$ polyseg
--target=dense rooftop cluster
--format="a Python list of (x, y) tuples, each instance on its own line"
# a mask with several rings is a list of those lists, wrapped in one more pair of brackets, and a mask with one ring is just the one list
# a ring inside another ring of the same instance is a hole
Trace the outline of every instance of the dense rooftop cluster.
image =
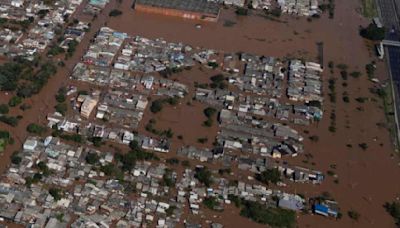
[[(208, 176), (210, 171), (203, 167), (198, 166), (195, 170), (185, 168), (180, 179), (176, 172), (170, 169), (166, 165), (155, 162), (137, 160), (132, 167), (124, 172), (118, 171), (119, 163), (123, 162), (118, 154), (104, 153), (87, 147), (73, 146), (63, 143), (57, 138), (50, 137), (43, 138), (30, 137), (26, 140), (20, 153), (12, 155), (14, 163), (2, 178), (0, 182), (0, 202), (1, 206), (0, 217), (19, 223), (50, 227), (65, 227), (69, 224), (73, 227), (108, 227), (114, 224), (119, 227), (141, 226), (145, 224), (161, 227), (174, 227), (180, 222), (187, 204), (193, 214), (202, 214), (201, 208), (207, 208), (214, 210), (224, 210), (224, 204), (238, 203), (238, 198), (245, 202), (256, 202), (274, 209), (300, 211), (310, 207), (302, 197), (271, 189), (259, 184), (253, 184), (240, 181), (232, 182), (225, 178)], [(333, 207), (329, 209), (334, 213), (336, 209)]]
[[(43, 52), (52, 42), (60, 31), (62, 31), (62, 26), (67, 23), (68, 19), (76, 10), (83, 1), (78, 0), (62, 2), (64, 1), (58, 1), (51, 4), (46, 4), (42, 1), (35, 1), (13, 0), (6, 4), (2, 5), (0, 18), (7, 20), (3, 23), (10, 23), (9, 28), (3, 31), (4, 35), (8, 36), (7, 39), (3, 39), (1, 53), (11, 57), (18, 56), (26, 57), (32, 60), (35, 54)], [(30, 27), (30, 29), (26, 32), (26, 36), (22, 37), (13, 31), (19, 29), (20, 25), (23, 31)]]
[[(141, 226), (147, 224), (159, 227), (173, 227), (186, 219), (184, 207), (188, 206), (191, 214), (203, 216), (207, 212), (204, 208), (223, 212), (225, 205), (233, 203), (242, 209), (241, 214), (260, 222), (274, 225), (276, 218), (254, 218), (251, 211), (256, 208), (265, 213), (277, 213), (282, 224), (291, 225), (295, 218), (294, 211), (315, 211), (317, 205), (321, 214), (337, 216), (338, 208), (334, 202), (319, 199), (310, 204), (301, 196), (267, 188), (265, 184), (272, 183), (285, 186), (287, 181), (314, 184), (322, 183), (325, 177), (321, 172), (274, 161), (284, 156), (295, 156), (306, 151), (303, 144), (303, 136), (289, 124), (309, 125), (322, 118), (322, 90), (321, 77), (322, 69), (319, 64), (295, 60), (285, 61), (272, 57), (259, 56), (248, 53), (231, 54), (209, 49), (193, 47), (180, 43), (170, 43), (162, 39), (153, 40), (138, 36), (132, 37), (104, 26), (96, 35), (80, 62), (72, 69), (71, 78), (75, 85), (60, 89), (56, 97), (57, 102), (69, 101), (70, 108), (56, 107), (56, 112), (47, 115), (48, 127), (52, 129), (52, 136), (27, 138), (21, 151), (13, 155), (13, 164), (0, 181), (1, 204), (5, 210), (0, 210), (0, 216), (18, 223), (52, 227), (65, 227), (69, 224), (73, 227), (108, 227), (112, 225), (119, 227)], [(188, 95), (193, 96), (191, 100), (209, 105), (204, 113), (208, 118), (204, 125), (212, 126), (214, 117), (218, 125), (218, 133), (211, 148), (198, 148), (192, 145), (184, 145), (174, 151), (171, 129), (163, 131), (152, 128), (155, 120), (151, 119), (145, 128), (147, 132), (139, 132), (139, 127), (147, 109), (154, 113), (161, 111), (162, 104), (175, 105)], [(211, 84), (195, 83), (194, 90), (188, 85), (169, 78), (172, 74), (189, 71), (199, 65), (203, 68), (221, 72), (211, 78)], [(62, 46), (70, 48), (69, 42), (81, 40), (90, 25), (78, 22), (70, 25), (65, 32)], [(219, 171), (201, 165), (191, 167), (189, 160), (206, 163), (221, 164)], [(176, 153), (178, 157), (161, 160), (152, 152)], [(232, 179), (234, 172), (249, 172), (248, 178)], [(110, 147), (112, 152), (104, 151), (103, 145), (108, 142), (117, 143)], [(121, 145), (127, 145), (132, 150), (124, 154), (119, 149)], [(77, 82), (89, 85), (90, 90), (83, 90)], [(197, 226), (185, 220), (186, 227)], [(175, 169), (180, 162), (184, 169)], [(286, 95), (290, 98), (289, 102), (284, 100)], [(215, 228), (222, 224), (213, 223)]]

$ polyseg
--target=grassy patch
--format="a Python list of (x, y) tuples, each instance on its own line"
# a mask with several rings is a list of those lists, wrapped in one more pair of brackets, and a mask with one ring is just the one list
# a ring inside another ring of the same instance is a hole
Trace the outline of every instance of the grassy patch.
[(364, 17), (368, 18), (372, 18), (377, 16), (377, 12), (376, 5), (374, 0), (362, 0), (362, 13)]
[(385, 115), (387, 122), (387, 127), (390, 133), (392, 140), (394, 143), (395, 148), (398, 149), (399, 145), (398, 137), (397, 134), (397, 130), (394, 112), (395, 112), (393, 102), (393, 96), (391, 86), (391, 82), (389, 85), (384, 88), (382, 88), (384, 91), (383, 95), (379, 96), (382, 98)]
[(0, 153), (2, 153), (5, 149), (7, 143), (5, 139), (0, 139)]

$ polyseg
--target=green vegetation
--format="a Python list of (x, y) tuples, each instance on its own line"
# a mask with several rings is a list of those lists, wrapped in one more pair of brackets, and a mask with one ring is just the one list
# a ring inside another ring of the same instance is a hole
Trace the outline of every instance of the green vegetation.
[(329, 0), (328, 3), (322, 4), (319, 5), (320, 10), (324, 12), (327, 11), (328, 11), (329, 15), (329, 18), (332, 19), (334, 18), (335, 5), (334, 0)]
[(178, 165), (179, 163), (179, 159), (177, 158), (168, 158), (170, 159), (166, 159), (166, 163), (172, 165)]
[(296, 215), (295, 211), (278, 208), (268, 208), (267, 206), (260, 203), (244, 200), (236, 196), (232, 195), (228, 195), (228, 197), (235, 205), (241, 209), (240, 214), (242, 216), (250, 219), (258, 223), (266, 224), (272, 227), (284, 227), (286, 228), (295, 227), (296, 223)]
[(271, 183), (270, 182), (275, 184), (279, 182), (281, 179), (281, 175), (280, 171), (276, 168), (272, 168), (274, 169), (268, 169), (260, 173), (255, 175), (256, 180), (257, 180), (263, 183), (267, 184)]
[(308, 138), (313, 142), (318, 142), (319, 140), (319, 136), (315, 135), (311, 136)]
[(358, 221), (360, 216), (360, 214), (356, 211), (352, 209), (353, 210), (349, 210), (348, 213), (347, 213), (350, 218), (356, 221)]
[(24, 111), (30, 109), (31, 107), (32, 106), (27, 104), (23, 103), (25, 104), (20, 105), (19, 109), (20, 107), (20, 110)]
[(336, 114), (334, 109), (333, 109), (330, 114), (330, 121), (331, 119), (330, 124), (328, 130), (333, 133), (336, 132)]
[(215, 197), (206, 197), (203, 201), (203, 203), (207, 208), (212, 210), (216, 210), (216, 208), (220, 205), (218, 201)]
[(282, 15), (282, 12), (280, 8), (273, 8), (267, 11), (268, 14), (278, 18)]
[(360, 143), (359, 146), (362, 150), (367, 150), (368, 149), (368, 145), (365, 143)]
[(172, 171), (170, 169), (166, 169), (166, 171), (163, 176), (161, 184), (168, 187), (172, 187), (175, 186), (175, 181), (172, 176)]
[(47, 53), (48, 56), (55, 56), (63, 53), (66, 51), (63, 48), (57, 45), (52, 45), (54, 46), (51, 46)]
[(372, 19), (372, 18), (377, 16), (377, 12), (376, 5), (374, 0), (362, 0), (362, 13), (364, 17)]
[(45, 162), (41, 161), (37, 164), (37, 167), (39, 170), (43, 175), (44, 176), (48, 176), (50, 173), (50, 171), (48, 167)]
[[(181, 68), (175, 67), (169, 68), (171, 67), (168, 67), (164, 70), (159, 72), (159, 73), (162, 77), (167, 78), (173, 74), (178, 73), (183, 71), (183, 69)], [(190, 67), (188, 68), (184, 68), (186, 69), (190, 69)]]
[(216, 89), (214, 88), (225, 89), (227, 88), (227, 85), (225, 81), (225, 77), (221, 74), (219, 74), (214, 76), (213, 76), (209, 79), (213, 82), (210, 85), (210, 87)]
[(79, 44), (78, 41), (74, 40), (72, 40), (68, 43), (68, 47), (66, 55), (67, 59), (68, 57), (72, 57), (76, 50), (76, 48), (78, 45)]
[(122, 171), (129, 171), (133, 168), (136, 163), (136, 161), (149, 160), (157, 160), (159, 159), (155, 154), (151, 152), (147, 152), (139, 148), (135, 149), (123, 154), (121, 153), (116, 153), (115, 155), (115, 159), (119, 162), (120, 162), (122, 166), (121, 167)]
[(0, 139), (0, 152), (3, 152), (5, 149), (7, 143), (5, 139)]
[(330, 73), (333, 74), (334, 72), (334, 67), (335, 65), (333, 61), (329, 61), (328, 64), (328, 68), (330, 69)]
[(399, 144), (397, 133), (397, 129), (396, 125), (394, 112), (395, 112), (393, 103), (392, 86), (390, 79), (389, 81), (389, 85), (385, 87), (381, 88), (374, 88), (370, 90), (371, 92), (372, 93), (378, 96), (382, 99), (384, 112), (385, 113), (386, 121), (386, 128), (388, 129), (393, 142), (394, 143), (396, 148), (398, 148)]
[(33, 123), (32, 123), (28, 125), (26, 129), (27, 131), (28, 132), (34, 134), (40, 135), (46, 132), (47, 128), (37, 124)]
[(213, 124), (213, 118), (217, 111), (217, 110), (211, 107), (209, 107), (203, 110), (204, 115), (207, 117), (207, 120), (203, 122), (203, 126), (211, 127)]
[(330, 100), (332, 103), (336, 103), (336, 91), (335, 86), (336, 80), (334, 78), (330, 78), (328, 82), (329, 83), (329, 87), (328, 87), (330, 91), (330, 93), (328, 94), (330, 98)]
[(122, 14), (122, 11), (121, 11), (117, 9), (114, 9), (110, 11), (109, 15), (110, 17), (114, 17), (118, 16)]
[(347, 80), (348, 78), (348, 74), (346, 70), (342, 70), (340, 73), (343, 80)]
[(327, 173), (329, 176), (333, 176), (336, 175), (334, 171), (330, 170), (328, 170)]
[(172, 216), (174, 211), (176, 208), (176, 206), (172, 205), (165, 211), (167, 216)]
[(109, 163), (109, 164), (104, 165), (100, 167), (100, 171), (104, 173), (106, 176), (119, 175), (121, 175), (117, 173), (120, 172), (116, 167), (114, 164)]
[(55, 188), (50, 188), (49, 190), (49, 194), (53, 197), (55, 201), (57, 201), (61, 199), (63, 194), (61, 189)]
[(22, 98), (17, 96), (14, 96), (9, 100), (8, 105), (11, 107), (15, 107), (22, 103)]
[(88, 153), (85, 158), (86, 162), (89, 164), (94, 165), (98, 163), (100, 158), (97, 153), (91, 152), (92, 153)]
[(67, 92), (65, 87), (61, 87), (58, 91), (56, 95), (55, 96), (56, 101), (59, 103), (65, 102), (66, 100), (66, 94)]
[(68, 107), (66, 103), (58, 103), (58, 104), (54, 106), (56, 107), (54, 107), (56, 111), (63, 115), (65, 115), (68, 109)]
[(244, 16), (248, 15), (248, 9), (244, 8), (239, 7), (241, 8), (237, 8), (235, 12), (236, 12), (236, 14), (240, 16)]
[(342, 98), (343, 102), (348, 103), (350, 102), (350, 100), (349, 96), (347, 92), (343, 92), (343, 97)]
[(2, 122), (13, 127), (16, 127), (18, 125), (19, 119), (18, 117), (3, 115), (1, 116), (0, 117), (0, 122)]
[(163, 105), (166, 103), (174, 106), (178, 104), (179, 98), (177, 97), (170, 97), (168, 98), (162, 99), (158, 99), (152, 102), (152, 103), (150, 107), (150, 111), (154, 113), (158, 113), (159, 112), (163, 109)]
[(366, 64), (365, 68), (367, 73), (368, 78), (370, 79), (374, 78), (376, 69), (375, 63), (374, 62), (370, 62), (372, 63)]
[(160, 112), (162, 110), (163, 106), (163, 102), (160, 100), (156, 100), (152, 102), (150, 109), (151, 112), (156, 113)]
[(383, 40), (385, 36), (385, 28), (378, 28), (374, 23), (370, 23), (366, 28), (361, 28), (359, 33), (363, 38), (375, 41)]
[(9, 110), (9, 109), (8, 105), (4, 104), (1, 104), (0, 107), (0, 114), (8, 114)]
[(24, 71), (29, 71), (32, 69), (26, 65), (23, 65), (16, 62), (10, 62), (4, 64), (0, 66), (0, 90), (5, 91), (13, 91), (17, 88), (18, 84), (18, 80), (22, 75)]
[(22, 159), (18, 154), (18, 151), (16, 151), (11, 155), (11, 159), (10, 157), (12, 163), (16, 165), (19, 165), (21, 163)]
[(225, 173), (228, 174), (229, 174), (233, 171), (229, 168), (222, 168), (218, 170), (218, 174), (220, 175), (224, 175)]
[(57, 67), (51, 62), (40, 63), (35, 59), (33, 63), (26, 60), (17, 58), (13, 62), (4, 64), (0, 66), (0, 90), (5, 91), (16, 91), (17, 96), (21, 98), (12, 98), (9, 103), (10, 106), (15, 106), (22, 102), (22, 98), (30, 97), (33, 95), (38, 93), (47, 82), (50, 76), (56, 73)]
[(60, 87), (58, 91), (56, 95), (55, 94), (55, 98), (57, 102), (57, 103), (54, 107), (56, 111), (57, 112), (63, 115), (65, 115), (68, 109), (68, 106), (66, 102), (66, 94), (67, 92), (65, 87)]
[(59, 213), (55, 215), (55, 218), (60, 222), (64, 222), (64, 214), (63, 213)]
[(89, 140), (88, 141), (92, 142), (95, 147), (99, 147), (105, 143), (103, 142), (101, 137), (91, 137), (87, 139)]
[(198, 168), (196, 169), (194, 177), (201, 183), (205, 185), (206, 187), (210, 187), (213, 182), (212, 175), (210, 171), (209, 171), (207, 167), (203, 167), (205, 168)]
[(215, 69), (219, 66), (217, 62), (211, 61), (210, 60), (207, 64), (207, 66), (212, 67), (210, 68)]
[(353, 71), (355, 72), (351, 72), (350, 75), (351, 77), (355, 78), (359, 78), (361, 76), (361, 72), (357, 71)]
[(357, 97), (355, 100), (360, 103), (364, 103), (369, 99), (366, 97)]
[(181, 160), (181, 165), (184, 167), (190, 167), (190, 161), (186, 160), (182, 161)]
[(77, 134), (61, 134), (57, 136), (60, 137), (60, 138), (68, 141), (72, 141), (78, 143), (82, 143), (84, 142), (84, 138), (81, 135)]
[(156, 125), (156, 120), (154, 119), (150, 119), (148, 123), (147, 123), (145, 127), (146, 131), (147, 131), (159, 136), (168, 138), (172, 138), (174, 134), (171, 129), (171, 128), (166, 129), (168, 130), (159, 130), (154, 127), (155, 123)]
[(385, 203), (384, 207), (389, 214), (395, 219), (395, 222), (398, 228), (400, 225), (400, 203), (398, 202), (394, 202), (390, 203), (388, 202), (386, 203)]
[(198, 143), (205, 144), (207, 141), (208, 143), (208, 138), (206, 137), (200, 137), (202, 138), (198, 138), (197, 141)]
[(0, 130), (0, 152), (3, 152), (4, 151), (6, 146), (8, 145), (6, 144), (12, 143), (10, 142), (14, 139), (12, 139), (9, 132), (7, 131)]
[(212, 108), (213, 107), (209, 107), (205, 109), (204, 108), (203, 112), (206, 117), (209, 118), (213, 117), (216, 112), (216, 109)]

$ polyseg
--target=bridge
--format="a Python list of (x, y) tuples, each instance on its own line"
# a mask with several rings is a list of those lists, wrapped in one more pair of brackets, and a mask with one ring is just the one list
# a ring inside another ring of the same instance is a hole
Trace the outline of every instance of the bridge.
[(382, 43), (383, 45), (388, 46), (396, 47), (400, 47), (400, 41), (388, 40), (383, 40)]

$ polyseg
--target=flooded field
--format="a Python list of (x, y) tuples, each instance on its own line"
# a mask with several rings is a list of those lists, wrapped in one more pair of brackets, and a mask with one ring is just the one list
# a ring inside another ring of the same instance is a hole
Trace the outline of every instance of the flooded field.
[[(309, 23), (306, 19), (283, 16), (280, 22), (271, 21), (261, 16), (236, 16), (233, 10), (223, 10), (218, 23), (201, 23), (201, 29), (195, 27), (199, 22), (136, 12), (131, 7), (131, 1), (124, 1), (120, 6), (114, 0), (92, 23), (92, 28), (78, 47), (74, 56), (65, 61), (66, 66), (60, 69), (38, 95), (26, 100), (32, 107), (24, 112), (18, 109), (12, 110), (11, 114), (25, 116), (15, 129), (0, 123), (0, 128), (11, 132), (16, 141), (14, 145), (9, 145), (0, 162), (0, 172), (4, 171), (9, 163), (9, 156), (20, 147), (27, 134), (25, 129), (28, 124), (34, 122), (46, 124), (45, 115), (54, 111), (55, 100), (54, 96), (60, 86), (69, 84), (68, 79), (72, 68), (79, 61), (96, 31), (102, 26), (107, 25), (113, 29), (133, 35), (155, 38), (163, 37), (168, 41), (181, 42), (195, 46), (210, 48), (227, 52), (248, 52), (261, 55), (285, 57), (295, 56), (315, 61), (318, 53), (316, 42), (324, 42), (324, 63), (326, 69), (328, 61), (347, 64), (350, 71), (360, 71), (364, 74), (359, 78), (348, 78), (346, 87), (342, 86), (343, 81), (337, 68), (331, 76), (328, 69), (324, 73), (324, 88), (328, 88), (328, 78), (332, 77), (337, 79), (337, 103), (331, 103), (326, 90), (325, 115), (322, 121), (316, 126), (308, 127), (309, 135), (319, 135), (318, 143), (305, 139), (305, 149), (313, 156), (305, 164), (303, 156), (287, 160), (291, 163), (325, 171), (332, 170), (332, 164), (336, 167), (334, 171), (340, 182), (334, 183), (334, 178), (329, 176), (321, 186), (294, 184), (285, 189), (312, 197), (325, 191), (329, 192), (339, 203), (344, 217), (339, 220), (329, 219), (314, 215), (300, 216), (298, 220), (299, 227), (394, 227), (394, 221), (385, 211), (383, 204), (394, 199), (400, 191), (398, 159), (390, 141), (389, 132), (376, 124), (385, 122), (381, 100), (368, 91), (373, 85), (365, 75), (365, 65), (376, 59), (358, 34), (358, 27), (369, 22), (358, 13), (360, 2), (356, 0), (336, 0), (335, 19), (328, 19), (326, 15)], [(206, 119), (202, 112), (206, 105), (191, 101), (194, 81), (205, 82), (214, 72), (207, 71), (206, 75), (197, 68), (172, 76), (177, 80), (191, 86), (191, 92), (174, 108), (166, 105), (161, 113), (155, 115), (146, 110), (139, 132), (145, 132), (144, 126), (152, 118), (156, 119), (156, 127), (162, 129), (172, 128), (174, 135), (172, 152), (181, 145), (211, 146), (213, 139), (218, 131), (216, 124), (209, 128), (203, 127), (201, 122)], [(257, 226), (238, 215), (238, 209), (228, 208), (224, 213), (211, 212), (206, 216), (220, 216), (215, 220), (230, 227)], [(386, 65), (382, 62), (377, 62), (377, 77), (381, 80), (386, 80)], [(336, 114), (336, 133), (328, 132), (330, 123), (329, 114), (334, 109)], [(346, 216), (349, 209), (355, 209), (361, 216), (357, 223)], [(120, 17), (108, 18), (108, 11), (117, 7), (124, 12)], [(354, 101), (356, 97), (376, 98), (361, 104)], [(197, 138), (207, 136), (209, 140), (205, 145), (197, 143)], [(350, 99), (350, 103), (343, 103), (342, 92), (348, 92)], [(12, 95), (1, 94), (0, 103), (6, 103)], [(362, 150), (358, 145), (362, 143), (368, 144), (368, 150)], [(184, 140), (178, 140), (177, 135), (182, 135)], [(301, 132), (306, 128), (298, 128)], [(361, 106), (363, 111), (356, 108)]]

